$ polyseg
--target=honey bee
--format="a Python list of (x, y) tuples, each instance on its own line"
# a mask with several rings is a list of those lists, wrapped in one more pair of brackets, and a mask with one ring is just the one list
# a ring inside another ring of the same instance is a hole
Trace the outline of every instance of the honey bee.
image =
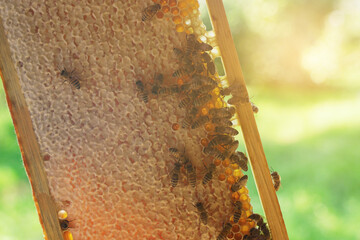
[(141, 97), (146, 104), (148, 101), (148, 95), (145, 90), (143, 83), (141, 80), (137, 80), (139, 81), (136, 81), (136, 85)]
[(203, 151), (205, 155), (209, 155), (214, 157), (223, 161), (226, 159), (226, 156), (219, 150), (215, 148), (213, 148), (209, 146), (208, 146), (204, 148)]
[(259, 237), (261, 233), (261, 231), (257, 228), (254, 228), (250, 229), (250, 236), (253, 237)]
[(248, 176), (246, 175), (243, 176), (236, 181), (231, 187), (231, 191), (234, 192), (236, 192), (246, 185), (246, 184), (248, 180)]
[(163, 74), (159, 73), (155, 73), (154, 78), (154, 83), (157, 84), (162, 84), (163, 82), (164, 77)]
[(225, 240), (232, 227), (231, 223), (227, 222), (229, 223), (226, 223), (223, 227), (222, 231), (220, 233), (217, 237), (217, 240)]
[(196, 114), (197, 114), (198, 110), (197, 108), (193, 107), (191, 111), (185, 116), (185, 118), (182, 123), (182, 128), (187, 128), (192, 124)]
[(227, 96), (231, 94), (231, 88), (229, 87), (227, 88), (223, 88), (220, 90), (220, 94), (223, 96)]
[(191, 186), (194, 187), (196, 186), (196, 170), (193, 166), (190, 160), (189, 162), (189, 159), (186, 159), (185, 162), (185, 168), (187, 172), (188, 179)]
[(193, 34), (189, 34), (187, 35), (186, 36), (186, 43), (187, 41), (186, 48), (186, 55), (188, 55), (192, 54), (195, 50), (196, 44), (197, 46), (196, 42), (197, 44), (196, 36)]
[(181, 100), (178, 106), (180, 107), (178, 108), (184, 108), (190, 105), (192, 101), (191, 102), (191, 98), (187, 97), (185, 97), (185, 98)]
[(171, 184), (173, 188), (177, 186), (179, 180), (180, 170), (180, 169), (182, 165), (180, 162), (180, 161), (176, 162), (175, 162), (173, 170), (171, 172)]
[(170, 149), (169, 147), (170, 154), (177, 159), (180, 159), (181, 155), (180, 151), (176, 148), (171, 147)]
[(220, 126), (216, 126), (215, 128), (215, 132), (218, 134), (224, 134), (232, 136), (236, 136), (239, 132), (235, 129), (231, 127)]
[(211, 147), (213, 147), (217, 145), (225, 145), (230, 144), (233, 140), (234, 139), (230, 136), (224, 135), (217, 135), (209, 142), (208, 146)]
[(180, 89), (179, 89), (178, 85), (173, 85), (169, 87), (160, 87), (158, 91), (158, 94), (172, 94), (179, 93)]
[(274, 184), (275, 191), (278, 191), (280, 187), (281, 183), (281, 178), (279, 174), (277, 173), (279, 172), (273, 171), (271, 174), (272, 179)]
[(242, 203), (240, 201), (236, 201), (234, 205), (235, 205), (235, 210), (233, 219), (234, 223), (237, 223), (239, 220), (241, 216), (242, 210)]
[(65, 80), (63, 81), (67, 81), (77, 89), (80, 89), (80, 85), (79, 78), (80, 77), (76, 76), (75, 69), (70, 72), (66, 70), (66, 68), (62, 69), (64, 70), (61, 70), (60, 74)]
[(213, 123), (216, 125), (221, 126), (227, 126), (229, 127), (233, 125), (233, 124), (229, 119), (216, 117), (217, 118), (212, 118), (211, 121)]
[(211, 61), (212, 61), (212, 59), (210, 55), (208, 53), (204, 52), (200, 55), (202, 61), (205, 63), (207, 63)]
[(270, 239), (270, 231), (267, 225), (267, 223), (263, 222), (262, 224), (258, 224), (259, 227), (261, 231), (266, 238), (264, 239)]
[(69, 227), (70, 221), (69, 221), (65, 219), (61, 220), (59, 220), (60, 222), (60, 226), (63, 232), (64, 231), (65, 231), (69, 229)]
[(243, 103), (248, 103), (249, 101), (249, 97), (247, 96), (243, 96), (237, 95), (235, 96), (234, 96), (227, 101), (228, 104), (234, 105), (240, 103), (240, 104)]
[(235, 112), (235, 108), (231, 107), (227, 108), (213, 108), (209, 110), (209, 115), (212, 117), (226, 118), (230, 119), (234, 114)]
[(250, 102), (252, 107), (252, 109), (254, 113), (258, 113), (259, 109), (253, 102)]
[(230, 161), (233, 163), (235, 163), (239, 165), (244, 171), (248, 171), (248, 160), (244, 153), (240, 152), (236, 152), (236, 153), (231, 155), (230, 157)]
[(203, 125), (210, 120), (208, 116), (206, 115), (204, 116), (199, 117), (196, 121), (195, 120), (191, 126), (192, 130), (193, 129), (197, 128)]
[(264, 222), (262, 216), (258, 214), (254, 213), (252, 214), (247, 218), (254, 220), (257, 224), (258, 225), (262, 225)]
[(199, 213), (201, 222), (205, 225), (207, 225), (208, 215), (207, 211), (206, 211), (204, 206), (202, 202), (197, 202), (194, 206), (196, 207)]
[(213, 175), (216, 169), (216, 165), (213, 163), (211, 163), (207, 169), (207, 171), (205, 175), (204, 174), (203, 182), (202, 180), (203, 185), (206, 185), (211, 179), (212, 181)]
[(174, 77), (178, 77), (178, 78), (189, 75), (193, 73), (195, 69), (193, 65), (185, 65), (185, 66), (175, 71), (172, 76)]
[(161, 5), (159, 4), (156, 4), (149, 6), (144, 9), (142, 13), (142, 21), (147, 21), (151, 19), (161, 8)]
[(197, 89), (192, 91), (193, 92), (189, 95), (194, 98), (202, 94), (209, 92), (214, 89), (215, 86), (209, 85), (204, 85)]
[(209, 101), (211, 100), (212, 96), (209, 94), (205, 94), (207, 95), (203, 95), (198, 98), (194, 99), (194, 102), (193, 103), (195, 107), (199, 107), (203, 105)]
[(176, 57), (180, 59), (184, 58), (185, 57), (185, 53), (183, 52), (184, 51), (178, 48), (173, 48), (173, 51)]
[(208, 76), (205, 76), (197, 74), (193, 76), (193, 79), (196, 80), (200, 81), (204, 84), (208, 85), (212, 85), (217, 86), (217, 82), (212, 78)]
[(213, 48), (212, 46), (206, 43), (202, 42), (200, 42), (202, 43), (198, 42), (196, 47), (198, 47), (196, 48), (203, 52), (207, 51), (211, 51)]
[(207, 63), (207, 68), (208, 72), (212, 75), (214, 75), (216, 71), (215, 65), (213, 61), (211, 61)]

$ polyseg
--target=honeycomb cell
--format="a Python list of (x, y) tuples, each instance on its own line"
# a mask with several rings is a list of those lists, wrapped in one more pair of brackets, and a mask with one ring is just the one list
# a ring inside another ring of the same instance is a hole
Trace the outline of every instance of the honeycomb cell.
[(204, 138), (202, 140), (201, 138), (201, 142), (200, 140), (202, 146), (205, 147), (207, 146), (209, 142), (208, 139)]
[(240, 226), (238, 224), (234, 224), (232, 227), (232, 231), (235, 233), (239, 232), (240, 230)]
[(183, 79), (179, 78), (177, 81), (178, 85), (180, 85), (180, 86), (184, 84), (184, 83)]
[(178, 15), (180, 11), (179, 10), (177, 7), (173, 7), (175, 8), (171, 8), (171, 10), (170, 10), (173, 15)]
[(169, 6), (172, 7), (176, 6), (177, 4), (177, 0), (169, 0)]
[(176, 27), (176, 31), (179, 32), (183, 32), (185, 29), (183, 24), (177, 24)]
[(214, 159), (214, 164), (217, 166), (221, 165), (221, 163), (222, 161), (218, 159)]
[(242, 240), (243, 235), (240, 233), (236, 233), (234, 237), (235, 240)]
[(168, 13), (170, 11), (170, 7), (168, 6), (163, 6), (162, 9), (163, 14), (164, 13)]
[(172, 19), (175, 24), (180, 24), (182, 22), (182, 18), (179, 16), (174, 16)]
[(159, 3), (159, 4), (164, 5), (166, 5), (168, 2), (168, 0), (160, 0)]
[(234, 184), (235, 182), (235, 178), (234, 177), (230, 175), (229, 177), (228, 175), (227, 182), (230, 184)]
[(203, 115), (207, 115), (208, 111), (208, 109), (206, 108), (202, 108), (201, 111), (202, 116)]
[(58, 218), (61, 220), (63, 220), (67, 218), (68, 217), (68, 213), (64, 210), (60, 210), (59, 212), (58, 210)]
[(224, 167), (228, 167), (230, 163), (229, 159), (225, 159), (222, 163), (222, 164)]
[(244, 235), (248, 234), (250, 229), (248, 225), (246, 224), (242, 225), (241, 224), (240, 230), (243, 235)]
[(240, 189), (239, 192), (241, 194), (248, 194), (249, 191), (248, 190), (246, 187), (244, 187)]
[(248, 198), (247, 194), (241, 194), (240, 197), (240, 201), (243, 202), (247, 201), (248, 199)]
[(234, 235), (231, 231), (227, 236), (227, 238), (231, 239), (235, 236)]
[(187, 9), (184, 9), (180, 11), (180, 16), (184, 17), (188, 16), (189, 12)]
[(242, 173), (239, 169), (235, 169), (233, 173), (233, 176), (235, 177), (239, 177), (243, 174)]
[(215, 107), (218, 108), (222, 108), (223, 107), (223, 103), (218, 101), (215, 103)]
[(160, 11), (156, 13), (157, 18), (161, 19), (162, 18), (164, 17), (164, 13)]
[(178, 3), (178, 7), (179, 9), (183, 9), (187, 7), (187, 3), (184, 1), (182, 1)]
[(172, 123), (172, 129), (175, 131), (179, 130), (180, 126), (178, 123), (174, 123), (173, 125)]
[(250, 208), (250, 204), (248, 202), (244, 202), (243, 201), (242, 206), (244, 210), (249, 210)]
[(219, 174), (218, 178), (220, 181), (224, 181), (226, 179), (226, 175), (221, 173), (222, 174)]
[(215, 126), (214, 125), (210, 123), (206, 123), (205, 125), (205, 129), (207, 132), (211, 132), (215, 130)]
[[(230, 175), (232, 174), (232, 169), (230, 168), (226, 168), (225, 170), (225, 174), (229, 176)], [(232, 177), (235, 179), (233, 176)]]

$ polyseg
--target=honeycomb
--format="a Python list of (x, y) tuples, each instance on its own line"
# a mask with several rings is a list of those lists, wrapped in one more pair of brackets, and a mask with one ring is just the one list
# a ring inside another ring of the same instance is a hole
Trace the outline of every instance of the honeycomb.
[[(175, 72), (183, 67), (173, 49), (186, 49), (189, 36), (196, 36), (196, 44), (205, 43), (214, 47), (208, 53), (213, 59), (219, 55), (214, 32), (207, 32), (199, 16), (199, 3), (194, 0), (163, 0), (155, 1), (131, 0), (61, 0), (55, 1), (25, 0), (0, 0), (0, 13), (9, 43), (12, 55), (42, 153), (51, 193), (57, 204), (61, 221), (67, 220), (70, 224), (64, 233), (64, 239), (221, 239), (220, 233), (227, 222), (231, 222), (231, 229), (222, 237), (229, 239), (242, 239), (257, 225), (248, 217), (253, 213), (246, 185), (232, 193), (231, 188), (244, 174), (239, 166), (227, 157), (221, 160), (202, 153), (216, 137), (213, 133), (216, 125), (209, 120), (195, 128), (182, 126), (188, 113), (186, 109), (178, 107), (186, 95), (171, 92), (170, 87), (175, 86), (179, 89), (191, 81), (187, 73), (174, 77)], [(201, 116), (208, 116), (210, 110), (228, 107), (220, 93), (222, 89), (220, 77), (216, 74), (210, 74), (217, 84), (194, 114), (198, 120)], [(176, 148), (185, 154), (188, 161), (180, 166), (178, 183), (174, 188), (171, 184), (175, 163), (181, 161), (171, 155), (170, 148)], [(207, 224), (202, 224), (196, 205), (197, 201), (203, 203), (208, 215)], [(154, 94), (152, 90), (156, 84), (155, 76), (160, 73), (165, 77), (160, 87), (166, 94)], [(211, 164), (216, 165), (213, 178), (206, 184), (201, 183)], [(242, 210), (238, 222), (234, 222), (234, 205), (237, 201), (242, 203)], [(188, 164), (192, 165), (196, 173), (195, 188), (189, 180)], [(74, 85), (74, 81), (64, 80), (64, 70), (79, 81), (79, 85)], [(148, 7), (156, 4), (157, 11), (144, 12)], [(216, 145), (217, 150), (224, 153), (228, 147)], [(199, 75), (208, 76), (209, 66), (202, 65), (208, 67)], [(146, 20), (142, 21), (146, 13)]]

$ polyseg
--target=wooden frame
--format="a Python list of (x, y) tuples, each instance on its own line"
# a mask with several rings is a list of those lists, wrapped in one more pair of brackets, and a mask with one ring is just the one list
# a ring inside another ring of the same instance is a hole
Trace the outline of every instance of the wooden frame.
[[(268, 223), (274, 240), (289, 240), (279, 204), (270, 174), (269, 167), (267, 163), (259, 134), (250, 102), (236, 104), (237, 113), (245, 142), (256, 184)], [(223, 4), (221, 0), (207, 0), (207, 4), (211, 21), (215, 32), (228, 81), (230, 85), (236, 83), (240, 86), (242, 97), (248, 99), (248, 95), (240, 63), (237, 54)]]
[(44, 230), (45, 239), (54, 240), (63, 240), (63, 234), (61, 230), (57, 214), (56, 204), (50, 194), (48, 182), (46, 175), (40, 150), (33, 127), (31, 119), (24, 96), (22, 92), (18, 76), (11, 58), (11, 54), (10, 50), (2, 23), (2, 19), (0, 17), (0, 72), (6, 95), (7, 101), (14, 125), (23, 160), (31, 185), (35, 204), (39, 214), (40, 221)]

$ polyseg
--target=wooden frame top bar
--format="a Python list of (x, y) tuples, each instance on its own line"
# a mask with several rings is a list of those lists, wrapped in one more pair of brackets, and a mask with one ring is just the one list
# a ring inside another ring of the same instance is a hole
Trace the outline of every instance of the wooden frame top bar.
[[(266, 159), (250, 102), (245, 103), (236, 104), (237, 113), (245, 142), (256, 184), (268, 223), (274, 240), (289, 240), (279, 204), (270, 174), (269, 168)], [(245, 82), (228, 22), (222, 0), (207, 0), (207, 4), (211, 21), (215, 32), (228, 81), (230, 85), (235, 83), (240, 86), (242, 97), (248, 98)]]
[(48, 182), (44, 168), (43, 160), (33, 127), (31, 119), (24, 96), (21, 89), (20, 82), (11, 58), (11, 54), (9, 46), (2, 23), (2, 19), (0, 17), (0, 72), (4, 87), (9, 108), (12, 117), (25, 168), (29, 178), (32, 187), (35, 204), (39, 214), (40, 221), (44, 230), (45, 239), (52, 240), (62, 240), (63, 236), (58, 219), (56, 205), (50, 194)]

